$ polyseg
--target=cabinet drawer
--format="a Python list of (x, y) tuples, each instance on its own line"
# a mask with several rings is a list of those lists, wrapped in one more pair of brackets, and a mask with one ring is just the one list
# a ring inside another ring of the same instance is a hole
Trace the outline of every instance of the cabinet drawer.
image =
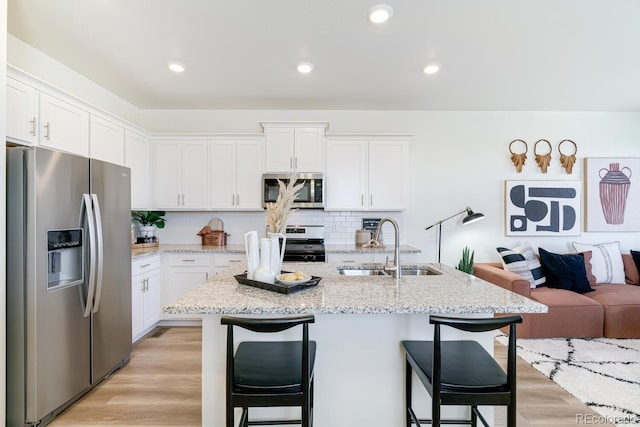
[(167, 256), (167, 264), (170, 266), (211, 266), (212, 256), (208, 254), (202, 254), (184, 253), (182, 254), (172, 254)]
[(151, 270), (160, 268), (160, 256), (154, 256), (136, 260), (132, 261), (132, 275), (143, 273)]

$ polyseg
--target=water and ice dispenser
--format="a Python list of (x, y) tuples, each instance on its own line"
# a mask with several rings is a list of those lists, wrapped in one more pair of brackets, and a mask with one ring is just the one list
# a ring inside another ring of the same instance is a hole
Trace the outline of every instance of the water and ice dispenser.
[(64, 230), (53, 230), (47, 231), (48, 251), (48, 275), (47, 288), (48, 290), (82, 284), (84, 281), (84, 250), (83, 229), (66, 229)]

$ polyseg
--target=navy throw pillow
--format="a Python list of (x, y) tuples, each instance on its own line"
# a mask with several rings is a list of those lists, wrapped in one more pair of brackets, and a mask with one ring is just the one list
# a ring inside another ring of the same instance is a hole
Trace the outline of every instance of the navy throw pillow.
[(640, 251), (631, 250), (630, 252), (631, 254), (637, 269), (638, 269), (638, 272), (640, 272)]
[(539, 247), (540, 259), (544, 273), (547, 279), (547, 286), (549, 287), (570, 290), (579, 293), (585, 293), (593, 291), (589, 283), (586, 272), (583, 254), (557, 254), (549, 252)]

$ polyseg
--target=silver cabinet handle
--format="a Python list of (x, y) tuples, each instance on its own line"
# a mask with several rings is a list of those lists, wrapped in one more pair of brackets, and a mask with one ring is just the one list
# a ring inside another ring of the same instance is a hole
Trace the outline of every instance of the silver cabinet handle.
[(371, 192), (370, 197), (370, 206), (373, 206), (373, 196)]
[(50, 140), (50, 131), (51, 125), (50, 127), (50, 122), (46, 122), (45, 126), (44, 126), (46, 130), (45, 137), (48, 140)]
[(30, 122), (32, 126), (30, 133), (35, 136), (36, 134), (36, 118), (34, 117)]
[(231, 263), (241, 263), (242, 261), (243, 260), (236, 259), (232, 259), (228, 261)]
[(142, 279), (141, 284), (141, 292), (145, 293), (146, 279)]
[(235, 194), (232, 194), (232, 206), (235, 205)]
[(298, 156), (294, 157), (294, 169), (297, 169), (297, 157)]
[(239, 206), (240, 202), (239, 201), (239, 194), (236, 194), (236, 206)]
[(149, 263), (147, 264), (141, 265), (140, 268), (145, 268), (150, 266), (151, 264)]
[(206, 280), (210, 279), (209, 278), (209, 273), (207, 272), (208, 273), (204, 273), (206, 274), (205, 279)]
[(361, 206), (364, 206), (364, 194), (361, 194)]
[(182, 197), (182, 206), (186, 205), (185, 204), (185, 196), (183, 192)]
[(182, 262), (194, 262), (197, 260), (193, 259), (182, 259)]
[(293, 159), (294, 158), (290, 157), (290, 169), (293, 169)]
[(179, 207), (180, 203), (180, 195), (178, 192), (177, 197), (177, 204)]

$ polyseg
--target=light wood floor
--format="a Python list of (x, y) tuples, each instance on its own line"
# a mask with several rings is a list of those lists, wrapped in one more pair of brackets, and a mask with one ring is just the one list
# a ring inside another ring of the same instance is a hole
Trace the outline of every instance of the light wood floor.
[[(130, 363), (56, 418), (49, 426), (178, 426), (183, 427), (200, 426), (201, 384), (200, 376), (201, 364), (201, 328), (162, 328), (135, 347)], [(596, 414), (586, 406), (549, 380), (525, 362), (519, 359), (518, 363), (518, 427), (533, 426), (560, 427), (577, 426), (576, 414)], [(496, 343), (495, 348), (496, 358), (504, 364), (506, 357), (505, 347)], [(496, 418), (496, 427), (504, 426), (504, 413), (499, 409)], [(599, 426), (611, 426), (611, 424), (599, 424)], [(342, 427), (338, 426), (317, 426), (322, 427)]]

